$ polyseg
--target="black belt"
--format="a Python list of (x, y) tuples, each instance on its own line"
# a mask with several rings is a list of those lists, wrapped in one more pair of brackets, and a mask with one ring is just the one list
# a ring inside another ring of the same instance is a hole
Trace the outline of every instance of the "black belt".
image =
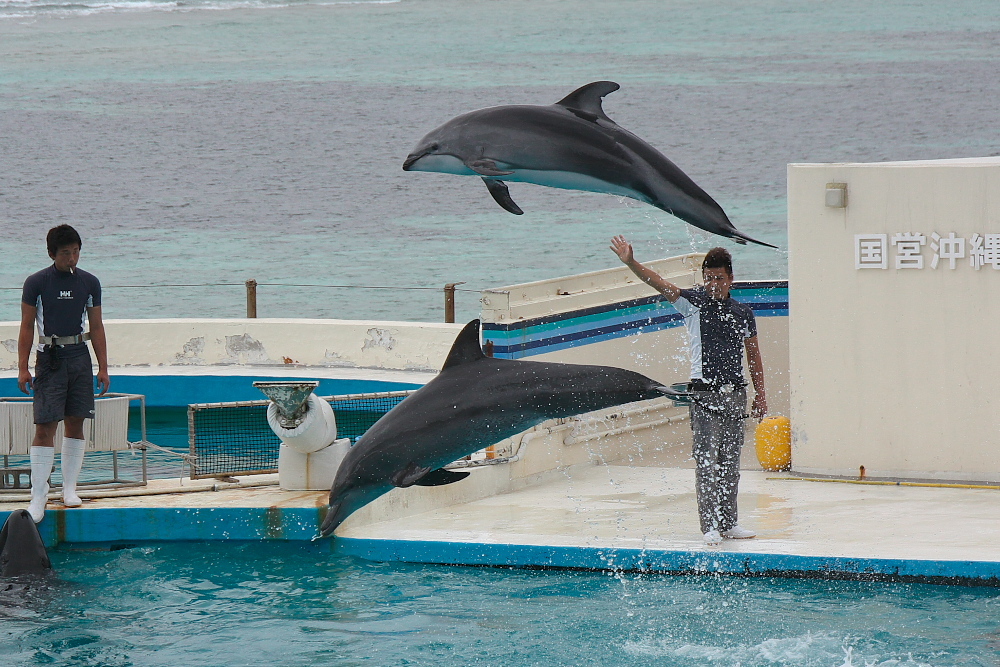
[(692, 379), (689, 386), (689, 391), (729, 393), (747, 387), (746, 382), (733, 382), (727, 383), (711, 382), (707, 382), (703, 380), (696, 379)]

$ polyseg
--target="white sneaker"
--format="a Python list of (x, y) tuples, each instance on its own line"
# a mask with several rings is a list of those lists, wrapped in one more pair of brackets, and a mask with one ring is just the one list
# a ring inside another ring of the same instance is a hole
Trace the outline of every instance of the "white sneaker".
[(756, 533), (753, 531), (742, 527), (737, 524), (728, 530), (722, 531), (721, 536), (727, 539), (747, 539), (756, 537)]
[(705, 533), (704, 534), (704, 541), (709, 545), (716, 545), (721, 544), (722, 540), (722, 535), (720, 535), (719, 531), (713, 529)]

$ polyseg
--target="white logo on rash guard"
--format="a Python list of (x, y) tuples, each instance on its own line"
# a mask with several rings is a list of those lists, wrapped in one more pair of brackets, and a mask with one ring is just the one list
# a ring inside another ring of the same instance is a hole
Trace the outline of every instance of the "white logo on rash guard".
[(71, 299), (73, 298), (71, 290), (66, 290), (64, 291), (60, 291), (58, 299)]

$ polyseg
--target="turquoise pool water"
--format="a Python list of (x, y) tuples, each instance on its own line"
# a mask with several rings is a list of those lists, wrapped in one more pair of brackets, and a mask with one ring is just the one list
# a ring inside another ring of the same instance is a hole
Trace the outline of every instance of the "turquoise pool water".
[(0, 661), (9, 665), (508, 665), (794, 665), (843, 667), (869, 665), (996, 665), (1000, 658), (1000, 593), (998, 589), (795, 580), (649, 576), (381, 564), (330, 555), (327, 544), (252, 543), (204, 544), (174, 543), (113, 551), (54, 550), (51, 555), (58, 577), (27, 592), (0, 590)]

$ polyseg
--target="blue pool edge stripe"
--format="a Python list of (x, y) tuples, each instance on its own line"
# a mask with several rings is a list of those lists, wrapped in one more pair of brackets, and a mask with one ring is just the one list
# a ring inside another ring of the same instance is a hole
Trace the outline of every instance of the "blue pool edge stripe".
[[(734, 552), (718, 550), (684, 550), (433, 541), (336, 537), (331, 540), (322, 540), (333, 553), (372, 561), (467, 566), (720, 575), (919, 582), (1000, 587), (1000, 561), (919, 560)], [(38, 529), (47, 547), (83, 545), (114, 545), (174, 541), (271, 541), (310, 542), (316, 539), (326, 507), (179, 508), (98, 508), (79, 510), (49, 509)]]
[[(318, 536), (318, 528), (327, 507), (109, 507), (78, 509), (47, 509), (43, 521), (38, 525), (39, 533), (46, 548), (76, 544), (107, 544), (170, 541), (247, 541), (280, 540), (308, 541)], [(5, 521), (8, 515), (0, 512), (0, 522)]]
[(841, 557), (737, 552), (598, 547), (576, 547), (541, 545), (336, 538), (335, 552), (375, 561), (470, 566), (639, 572), (670, 574), (705, 574), (835, 579), (903, 581), (1000, 586), (1000, 562), (984, 561), (944, 561)]

